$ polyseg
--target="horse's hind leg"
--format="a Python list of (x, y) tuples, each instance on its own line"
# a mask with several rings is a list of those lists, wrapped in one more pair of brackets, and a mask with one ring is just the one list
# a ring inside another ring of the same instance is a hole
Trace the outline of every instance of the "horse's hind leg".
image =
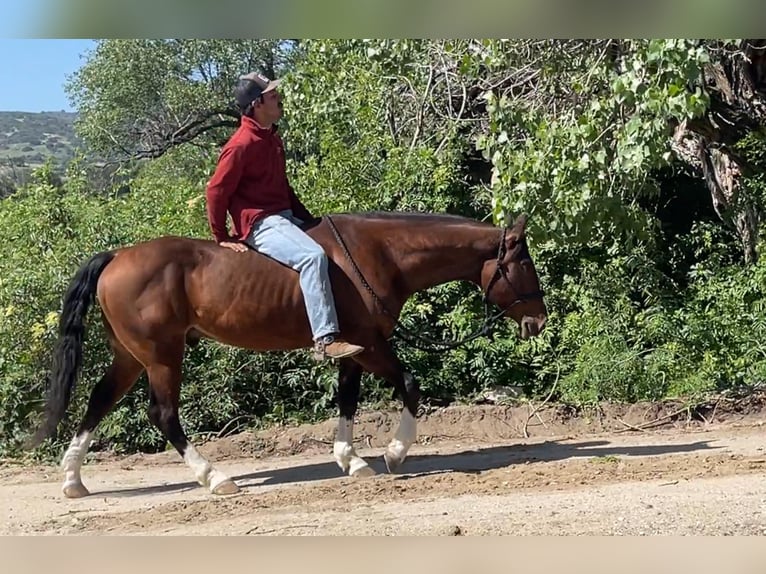
[(180, 339), (177, 344), (155, 346), (151, 362), (147, 360), (147, 371), (150, 387), (150, 396), (149, 417), (152, 423), (159, 428), (167, 439), (176, 449), (193, 472), (198, 482), (215, 494), (232, 494), (239, 491), (238, 486), (223, 473), (214, 468), (196, 449), (187, 439), (179, 420), (179, 400), (182, 375), (181, 369), (184, 347), (184, 340)]
[(339, 368), (338, 389), (339, 420), (336, 437), (333, 448), (334, 457), (342, 470), (352, 476), (361, 477), (374, 475), (375, 471), (356, 453), (353, 444), (353, 432), (354, 418), (358, 404), (362, 366), (350, 359), (341, 359)]
[(62, 490), (65, 496), (71, 498), (76, 498), (88, 495), (88, 491), (81, 481), (81, 467), (89, 446), (90, 441), (97, 426), (119, 400), (133, 385), (143, 370), (142, 365), (123, 347), (113, 339), (112, 346), (114, 353), (113, 361), (102, 378), (96, 385), (91, 393), (86, 413), (62, 459), (62, 468), (65, 474)]

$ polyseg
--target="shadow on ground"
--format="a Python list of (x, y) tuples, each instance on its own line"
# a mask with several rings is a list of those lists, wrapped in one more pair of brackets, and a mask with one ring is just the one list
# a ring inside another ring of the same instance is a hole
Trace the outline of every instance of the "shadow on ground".
[[(713, 450), (720, 447), (711, 446), (707, 440), (684, 444), (633, 446), (616, 446), (607, 441), (592, 441), (570, 442), (547, 441), (528, 445), (522, 444), (474, 449), (448, 454), (413, 455), (407, 458), (401, 470), (401, 478), (408, 478), (416, 475), (454, 472), (467, 473), (476, 473), (517, 464), (557, 461), (586, 457), (632, 457), (653, 456)], [(330, 454), (328, 462), (265, 470), (231, 477), (244, 489), (257, 488), (264, 485), (276, 485), (336, 479), (344, 476)], [(154, 486), (111, 490), (91, 493), (94, 495), (120, 497), (189, 491), (202, 488), (195, 481)], [(367, 462), (378, 473), (387, 473), (383, 458), (379, 457), (367, 457)]]

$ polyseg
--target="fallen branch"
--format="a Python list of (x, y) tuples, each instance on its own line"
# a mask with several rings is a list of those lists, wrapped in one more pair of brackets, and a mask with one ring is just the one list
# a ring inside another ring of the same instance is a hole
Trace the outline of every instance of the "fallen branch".
[[(642, 428), (632, 425), (618, 418), (617, 421), (629, 429), (632, 430), (640, 432), (646, 432), (646, 430)], [(621, 431), (616, 431), (619, 432)]]
[(529, 438), (528, 430), (528, 426), (531, 419), (536, 415), (538, 411), (548, 403), (552, 396), (557, 386), (559, 380), (560, 374), (560, 363), (557, 367), (557, 374), (553, 384), (548, 394), (542, 403), (541, 403), (532, 410), (529, 415), (523, 426), (522, 431), (524, 438)]
[(254, 534), (256, 535), (260, 535), (272, 533), (295, 528), (317, 528), (319, 525), (305, 524), (295, 524), (297, 525), (284, 526), (284, 527), (267, 530), (256, 532), (259, 527), (260, 526), (256, 526), (246, 531), (244, 535)]
[(628, 428), (620, 429), (614, 432), (624, 432), (628, 430), (634, 430), (644, 432), (646, 428), (668, 419), (675, 417), (685, 412), (689, 413), (690, 407), (686, 406), (676, 411), (653, 420), (641, 424), (637, 426), (631, 425), (620, 419), (617, 420)]
[[(254, 415), (245, 414), (235, 417), (225, 424), (217, 434), (217, 438), (222, 438), (230, 434), (236, 433), (243, 426), (241, 421), (246, 420), (250, 420), (257, 417)], [(233, 428), (229, 428), (235, 423), (237, 423)]]
[(708, 427), (715, 419), (715, 416), (718, 406), (721, 401), (723, 397), (719, 396), (716, 400), (713, 407), (711, 415), (709, 420), (704, 417), (700, 411), (698, 414), (703, 420)]

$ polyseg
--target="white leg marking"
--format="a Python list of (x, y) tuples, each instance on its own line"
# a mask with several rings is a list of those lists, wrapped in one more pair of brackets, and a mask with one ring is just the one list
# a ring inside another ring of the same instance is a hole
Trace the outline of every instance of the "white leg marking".
[(91, 442), (92, 433), (86, 431), (81, 434), (75, 435), (71, 441), (69, 446), (62, 459), (61, 467), (65, 473), (65, 479), (62, 487), (62, 491), (68, 498), (78, 498), (90, 494), (81, 482), (81, 467)]
[[(411, 446), (416, 440), (417, 436), (417, 423), (416, 419), (406, 406), (402, 410), (400, 423), (394, 437), (389, 444), (384, 456), (387, 466), (390, 472), (394, 472), (404, 461)], [(412, 375), (405, 372), (405, 378), (412, 380)]]
[(353, 419), (349, 419), (344, 417), (340, 417), (336, 437), (333, 448), (333, 453), (336, 460), (343, 472), (353, 476), (369, 476), (375, 473), (362, 458), (357, 455), (353, 446)]
[(400, 464), (403, 462), (407, 455), (409, 449), (416, 439), (416, 432), (417, 423), (415, 418), (406, 407), (402, 409), (400, 424), (394, 437), (389, 444), (387, 448), (387, 453), (389, 457)]
[(337, 463), (344, 472), (348, 472), (350, 467), (350, 462), (354, 451), (353, 446), (353, 419), (348, 419), (340, 416), (336, 433), (336, 439), (333, 446), (333, 453)]
[(192, 444), (188, 444), (183, 458), (186, 463), (192, 470), (198, 482), (203, 486), (208, 487), (211, 492), (222, 494), (230, 494), (238, 491), (238, 487), (223, 473), (212, 466), (207, 459), (200, 454)]

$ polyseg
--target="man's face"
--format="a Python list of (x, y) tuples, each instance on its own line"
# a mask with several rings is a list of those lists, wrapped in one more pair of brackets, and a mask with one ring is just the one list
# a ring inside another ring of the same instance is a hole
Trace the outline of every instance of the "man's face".
[(281, 96), (277, 89), (273, 90), (262, 94), (262, 98), (263, 102), (260, 104), (261, 112), (265, 116), (272, 122), (276, 122), (282, 115)]

